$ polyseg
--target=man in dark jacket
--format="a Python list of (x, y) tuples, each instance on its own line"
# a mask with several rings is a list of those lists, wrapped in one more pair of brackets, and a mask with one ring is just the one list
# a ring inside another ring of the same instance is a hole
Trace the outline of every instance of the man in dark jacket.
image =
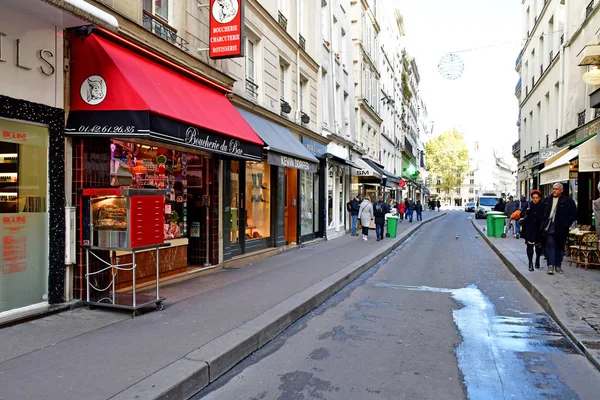
[(413, 221), (413, 215), (416, 208), (415, 202), (411, 199), (408, 200), (407, 210), (408, 218), (410, 223), (414, 222)]
[(357, 195), (356, 197), (349, 202), (348, 206), (352, 221), (351, 231), (351, 235), (354, 236), (358, 236), (358, 234), (356, 230), (357, 229), (358, 213), (359, 215), (360, 203), (361, 201), (360, 196)]
[(385, 215), (389, 212), (388, 206), (383, 200), (383, 196), (379, 195), (378, 200), (374, 205), (373, 209), (374, 213), (376, 229), (377, 241), (383, 240), (384, 236)]
[(505, 208), (506, 204), (503, 200), (502, 198), (499, 198), (498, 202), (494, 208), (494, 211), (500, 212), (504, 213), (505, 212)]
[(570, 226), (576, 221), (577, 215), (577, 210), (575, 202), (570, 198), (563, 194), (563, 185), (559, 183), (554, 183), (552, 190), (552, 195), (545, 198), (543, 204), (543, 214), (542, 233), (546, 235), (546, 254), (548, 266), (547, 274), (553, 274), (555, 268), (557, 273), (562, 274), (562, 262), (565, 251), (565, 246)]

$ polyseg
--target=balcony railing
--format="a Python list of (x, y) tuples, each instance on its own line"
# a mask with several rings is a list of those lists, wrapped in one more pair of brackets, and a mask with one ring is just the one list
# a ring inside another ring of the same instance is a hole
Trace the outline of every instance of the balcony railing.
[(585, 110), (579, 113), (578, 114), (578, 127), (579, 127), (585, 124)]
[(543, 75), (544, 71), (544, 68), (542, 63), (540, 66), (540, 76)]
[(189, 50), (188, 46), (189, 42), (177, 35), (177, 30), (170, 26), (164, 21), (145, 10), (143, 12), (143, 27), (147, 30), (178, 47), (182, 50), (187, 52)]
[(588, 18), (591, 14), (593, 10), (594, 6), (594, 0), (593, 0), (587, 5), (586, 10), (586, 18)]
[(520, 140), (519, 138), (512, 146), (512, 154), (520, 152)]
[(525, 89), (527, 89), (525, 91), (526, 93), (526, 97), (529, 93), (529, 89), (527, 85)]
[(246, 93), (253, 98), (257, 98), (258, 92), (257, 93), (258, 85), (250, 78), (246, 78), (245, 89), (246, 89)]
[(288, 21), (286, 17), (283, 15), (281, 11), (279, 11), (278, 14), (278, 22), (281, 27), (286, 31), (287, 31), (287, 25)]
[(563, 44), (564, 42), (564, 35), (565, 34), (561, 35), (560, 40), (560, 44)]
[(411, 154), (413, 154), (413, 148), (412, 144), (408, 141), (408, 138), (405, 138), (404, 142), (404, 146), (407, 151)]
[(549, 56), (549, 61), (552, 62), (554, 58), (554, 52), (552, 51), (550, 51)]
[(300, 33), (299, 35), (299, 45), (302, 50), (306, 50), (306, 40)]

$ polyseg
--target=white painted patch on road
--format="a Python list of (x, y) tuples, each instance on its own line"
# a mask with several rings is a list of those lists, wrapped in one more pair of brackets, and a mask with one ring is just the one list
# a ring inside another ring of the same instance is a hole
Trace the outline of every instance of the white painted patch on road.
[(463, 340), (456, 350), (458, 365), (463, 375), (468, 397), (473, 400), (504, 399), (577, 398), (576, 394), (560, 381), (556, 374), (554, 365), (542, 356), (549, 353), (575, 353), (574, 349), (547, 315), (535, 315), (529, 318), (501, 316), (497, 315), (493, 304), (485, 294), (474, 285), (458, 289), (440, 288), (424, 286), (397, 285), (384, 282), (376, 282), (372, 286), (384, 288), (437, 293), (448, 293), (464, 307), (453, 311), (453, 318)]

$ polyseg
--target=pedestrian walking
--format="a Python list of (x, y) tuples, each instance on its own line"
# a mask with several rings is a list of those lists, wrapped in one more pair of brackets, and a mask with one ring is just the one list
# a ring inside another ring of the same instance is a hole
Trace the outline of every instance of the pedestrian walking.
[(494, 211), (500, 212), (504, 213), (506, 204), (502, 198), (499, 198), (497, 203), (495, 207), (494, 206)]
[(360, 205), (358, 217), (361, 221), (362, 231), (363, 240), (367, 241), (368, 239), (369, 228), (373, 217), (373, 207), (370, 200), (366, 196)]
[(512, 230), (514, 234), (514, 237), (518, 239), (518, 223), (512, 219), (513, 213), (517, 210), (519, 206), (519, 202), (514, 200), (513, 196), (509, 196), (509, 201), (505, 204), (504, 214), (507, 218), (505, 224), (505, 237)]
[(400, 222), (403, 222), (406, 212), (406, 206), (404, 202), (400, 202), (397, 207), (398, 207), (398, 213), (400, 218)]
[(405, 220), (408, 220), (409, 208), (409, 199), (407, 198), (406, 197), (404, 201), (405, 209)]
[(413, 222), (413, 216), (415, 209), (415, 204), (413, 200), (411, 199), (408, 200), (407, 211), (407, 212), (410, 224), (411, 223)]
[(374, 213), (375, 220), (377, 241), (383, 240), (384, 236), (385, 215), (389, 212), (387, 204), (383, 200), (383, 196), (379, 194), (378, 201), (374, 205)]
[(417, 217), (417, 221), (422, 221), (422, 218), (423, 206), (420, 201), (421, 200), (417, 200), (416, 205), (415, 205)]
[(574, 200), (563, 194), (563, 185), (559, 183), (554, 183), (552, 190), (552, 194), (544, 199), (543, 204), (543, 224), (541, 230), (542, 234), (545, 235), (545, 244), (548, 267), (547, 274), (553, 274), (555, 270), (558, 274), (563, 274), (562, 263), (565, 251), (565, 246), (570, 226), (576, 221), (577, 215), (577, 209)]
[(351, 217), (352, 226), (351, 227), (351, 235), (354, 236), (358, 236), (357, 229), (358, 215), (360, 207), (360, 196), (357, 195), (357, 196), (350, 201), (347, 205), (347, 208), (350, 213)]
[(524, 238), (526, 245), (526, 251), (529, 262), (529, 271), (534, 271), (533, 255), (535, 249), (535, 268), (540, 268), (540, 258), (542, 255), (542, 236), (541, 231), (543, 220), (543, 206), (541, 202), (542, 198), (542, 193), (538, 190), (533, 190), (531, 193), (531, 202), (529, 202), (527, 208), (522, 211), (522, 217), (519, 221), (521, 228), (521, 237)]
[(441, 202), (438, 200), (436, 201), (437, 211), (440, 212), (441, 206)]

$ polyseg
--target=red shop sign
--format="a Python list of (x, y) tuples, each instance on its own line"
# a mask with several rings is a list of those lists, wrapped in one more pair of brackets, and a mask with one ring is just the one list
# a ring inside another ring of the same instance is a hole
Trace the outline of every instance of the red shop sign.
[(244, 0), (210, 0), (209, 49), (209, 55), (211, 59), (240, 57), (244, 56), (244, 37), (243, 33), (244, 23)]

